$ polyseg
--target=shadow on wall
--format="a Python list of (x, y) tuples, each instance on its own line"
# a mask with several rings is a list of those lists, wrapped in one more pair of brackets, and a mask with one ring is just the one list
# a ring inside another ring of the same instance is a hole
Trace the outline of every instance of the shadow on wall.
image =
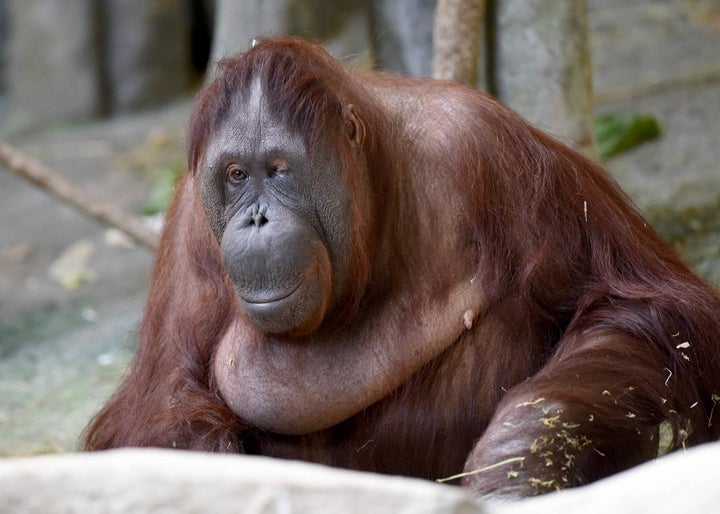
[[(78, 0), (71, 2), (40, 0), (0, 0), (0, 93), (9, 96), (14, 112), (3, 124), (15, 124), (20, 129), (55, 121), (91, 118), (140, 110), (158, 105), (187, 94), (203, 74), (209, 58), (213, 0), (171, 0), (157, 1), (135, 0)], [(3, 126), (5, 132), (14, 127)]]

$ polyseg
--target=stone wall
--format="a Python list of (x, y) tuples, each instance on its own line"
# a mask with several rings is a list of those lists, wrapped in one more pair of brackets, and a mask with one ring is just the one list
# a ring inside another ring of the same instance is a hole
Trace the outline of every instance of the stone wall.
[[(120, 113), (142, 109), (164, 103), (189, 92), (194, 72), (191, 47), (192, 11), (187, 0), (28, 0), (9, 0), (6, 23), (9, 27), (9, 45), (6, 82), (11, 99), (22, 116), (32, 125), (62, 120), (91, 118), (99, 115)], [(0, 51), (5, 47), (0, 38)]]
[(12, 22), (9, 69), (10, 91), (13, 101), (27, 111), (28, 116), (40, 122), (48, 120), (72, 117), (86, 118), (96, 115), (101, 108), (102, 102), (98, 64), (101, 56), (99, 42), (100, 28), (94, 0), (76, 0), (72, 2), (61, 0), (10, 0), (10, 13)]
[[(362, 67), (374, 67), (428, 77), (432, 71), (434, 13), (437, 0), (351, 0), (330, 5), (321, 0), (72, 0), (0, 0), (0, 27), (3, 22), (2, 5), (9, 1), (10, 43), (8, 81), (10, 96), (23, 116), (34, 126), (47, 122), (129, 112), (152, 107), (191, 92), (204, 51), (212, 62), (248, 48), (254, 36), (292, 34), (324, 42), (330, 51), (347, 63)], [(497, 11), (488, 15), (495, 27), (487, 36), (488, 44), (477, 52), (483, 74), (474, 82), (482, 86), (487, 80), (490, 91), (535, 124), (593, 153), (591, 82), (585, 1), (534, 2), (514, 1), (501, 3)], [(3, 81), (3, 41), (0, 35), (0, 89)]]
[(4, 94), (7, 84), (7, 44), (8, 40), (9, 24), (7, 8), (7, 0), (0, 0), (0, 95)]

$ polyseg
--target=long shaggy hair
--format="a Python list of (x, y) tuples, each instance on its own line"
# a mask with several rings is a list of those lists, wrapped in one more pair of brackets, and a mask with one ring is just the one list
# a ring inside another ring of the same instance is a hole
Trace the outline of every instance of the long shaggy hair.
[[(715, 291), (693, 274), (651, 228), (601, 167), (532, 127), (488, 96), (457, 84), (348, 71), (320, 47), (290, 38), (266, 40), (243, 54), (219, 62), (217, 77), (199, 93), (190, 122), (187, 173), (171, 206), (153, 270), (138, 352), (117, 393), (94, 419), (85, 434), (85, 449), (125, 446), (166, 446), (215, 451), (246, 451), (313, 460), (335, 465), (436, 478), (459, 469), (478, 438), (468, 465), (499, 462), (518, 452), (528, 452), (522, 473), (537, 474), (509, 486), (506, 468), (476, 476), (470, 483), (480, 493), (530, 483), (542, 474), (555, 473), (546, 483), (565, 486), (591, 480), (653, 456), (636, 438), (655, 437), (660, 424), (673, 428), (672, 448), (719, 438), (717, 399), (720, 392), (720, 299)], [(439, 227), (451, 219), (459, 235), (456, 258), (471, 265), (488, 302), (477, 323), (451, 348), (426, 365), (396, 394), (339, 426), (319, 434), (290, 438), (267, 434), (234, 417), (216, 390), (211, 365), (218, 340), (241, 314), (198, 194), (197, 177), (203, 170), (203, 155), (219, 124), (238, 112), (257, 82), (272, 116), (303, 135), (308, 149), (327, 143), (338, 153), (352, 204), (353, 265), (338, 338), (378, 299), (401, 283), (414, 285), (418, 302), (433, 292), (424, 288), (445, 266), (435, 260)], [(530, 450), (550, 440), (536, 417), (541, 399), (565, 421), (565, 465)], [(359, 149), (346, 144), (348, 110), (361, 120), (364, 138)], [(350, 451), (375, 440), (375, 451)]]

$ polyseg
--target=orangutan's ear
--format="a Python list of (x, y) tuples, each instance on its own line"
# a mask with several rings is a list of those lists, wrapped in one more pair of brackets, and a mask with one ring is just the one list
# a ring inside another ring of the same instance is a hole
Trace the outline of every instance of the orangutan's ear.
[(365, 137), (365, 128), (353, 104), (349, 104), (346, 109), (344, 114), (345, 120), (346, 135), (351, 143), (356, 146), (361, 146)]

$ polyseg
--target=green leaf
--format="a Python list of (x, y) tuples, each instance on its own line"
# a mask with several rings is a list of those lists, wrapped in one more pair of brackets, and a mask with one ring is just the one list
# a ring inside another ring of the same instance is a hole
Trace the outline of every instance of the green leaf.
[(155, 181), (150, 190), (148, 201), (143, 209), (143, 214), (148, 215), (152, 215), (165, 210), (174, 192), (175, 187), (182, 173), (182, 168), (176, 167), (165, 167), (157, 173)]
[(648, 141), (655, 139), (661, 134), (661, 127), (659, 123), (653, 116), (644, 114), (612, 113), (596, 117), (595, 127), (599, 150), (601, 157), (606, 158), (628, 150)]

